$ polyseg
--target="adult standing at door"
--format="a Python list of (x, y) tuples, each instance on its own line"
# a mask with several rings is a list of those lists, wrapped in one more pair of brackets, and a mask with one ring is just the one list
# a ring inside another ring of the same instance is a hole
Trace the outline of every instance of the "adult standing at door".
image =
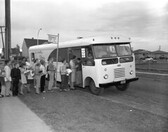
[(70, 61), (70, 67), (72, 71), (70, 78), (70, 87), (73, 91), (75, 89), (74, 84), (75, 86), (76, 76), (76, 67), (77, 69), (76, 61), (76, 57), (74, 54), (72, 58)]

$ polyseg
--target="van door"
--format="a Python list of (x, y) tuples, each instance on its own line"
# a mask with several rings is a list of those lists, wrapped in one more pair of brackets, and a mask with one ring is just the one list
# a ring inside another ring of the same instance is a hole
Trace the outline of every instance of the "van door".
[(89, 82), (85, 81), (87, 82), (84, 82), (86, 78), (91, 78), (94, 76), (92, 75), (93, 73), (96, 74), (93, 72), (95, 69), (95, 65), (93, 55), (91, 48), (92, 47), (86, 46), (88, 47), (82, 47), (81, 50), (82, 64), (82, 70), (83, 84), (84, 84), (83, 87), (88, 86), (89, 86)]
[(82, 79), (83, 81), (82, 76), (82, 68), (81, 53), (81, 47), (77, 47), (73, 48), (69, 48), (69, 63), (71, 59), (75, 54), (76, 58), (76, 67), (77, 65), (76, 72), (76, 86), (82, 87), (83, 86), (83, 82)]

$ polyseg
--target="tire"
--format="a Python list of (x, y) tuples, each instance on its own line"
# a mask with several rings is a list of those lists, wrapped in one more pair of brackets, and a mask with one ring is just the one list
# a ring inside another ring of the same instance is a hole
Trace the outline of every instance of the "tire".
[(116, 85), (116, 88), (120, 91), (124, 91), (128, 89), (129, 85), (129, 83), (124, 83), (126, 84), (122, 84)]
[(103, 94), (104, 90), (104, 88), (100, 87), (96, 87), (94, 81), (92, 79), (90, 82), (90, 86), (89, 86), (91, 93), (95, 95), (99, 95)]

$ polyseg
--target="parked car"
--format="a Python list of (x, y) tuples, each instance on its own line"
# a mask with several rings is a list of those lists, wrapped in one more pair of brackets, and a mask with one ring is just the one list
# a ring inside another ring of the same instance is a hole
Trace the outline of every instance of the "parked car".
[(145, 62), (149, 62), (156, 63), (158, 61), (156, 60), (155, 59), (151, 57), (148, 57), (143, 60), (141, 61)]

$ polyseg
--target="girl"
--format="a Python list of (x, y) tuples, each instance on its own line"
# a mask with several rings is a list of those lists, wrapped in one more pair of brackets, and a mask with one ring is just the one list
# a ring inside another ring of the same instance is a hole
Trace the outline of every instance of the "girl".
[(40, 80), (42, 71), (40, 69), (40, 63), (37, 63), (35, 66), (35, 74), (36, 88), (36, 94), (39, 94), (40, 92)]
[(27, 87), (27, 81), (25, 73), (26, 74), (27, 74), (26, 67), (26, 65), (22, 63), (20, 66), (21, 76), (21, 83), (20, 94), (23, 95), (24, 95), (23, 90), (24, 88), (28, 88), (27, 89), (28, 94), (30, 91), (29, 87)]

